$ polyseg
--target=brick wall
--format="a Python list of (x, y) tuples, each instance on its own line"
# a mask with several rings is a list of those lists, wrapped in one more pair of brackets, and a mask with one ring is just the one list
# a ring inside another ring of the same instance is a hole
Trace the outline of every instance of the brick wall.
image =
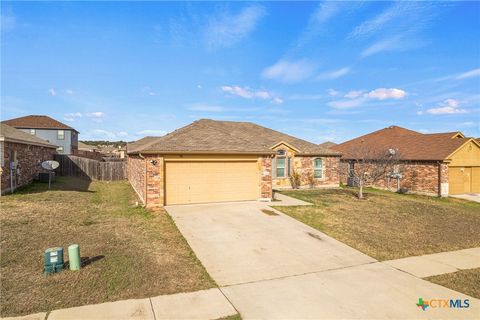
[(15, 149), (17, 153), (17, 163), (18, 163), (14, 178), (17, 187), (23, 186), (31, 183), (33, 180), (38, 178), (38, 173), (46, 171), (41, 166), (42, 161), (53, 160), (53, 157), (56, 152), (54, 148), (49, 148), (31, 145), (7, 142), (3, 142), (3, 157), (1, 165), (1, 194), (10, 191), (10, 156)]
[(261, 189), (261, 198), (266, 199), (271, 199), (273, 195), (272, 194), (272, 160), (270, 156), (259, 157), (260, 168), (261, 174), (260, 191)]
[(132, 155), (127, 157), (127, 171), (128, 179), (133, 188), (139, 196), (141, 201), (145, 204), (145, 192), (146, 188), (145, 181), (146, 165), (145, 160), (137, 155)]
[(164, 205), (164, 183), (165, 179), (164, 170), (164, 158), (158, 155), (145, 155), (146, 165), (146, 204), (148, 208), (153, 208), (160, 207)]
[[(439, 195), (440, 193), (441, 183), (448, 183), (448, 165), (434, 161), (419, 161), (415, 162), (406, 162), (399, 164), (399, 169), (402, 176), (400, 183), (400, 188), (406, 192), (418, 193), (432, 195)], [(384, 178), (377, 180), (373, 185), (367, 181), (367, 185), (379, 188), (393, 191), (397, 191), (397, 179), (385, 177)], [(342, 161), (340, 168), (340, 181), (345, 184), (347, 183), (348, 171), (348, 164), (346, 161)], [(439, 172), (441, 175), (441, 181), (439, 181)], [(359, 164), (355, 164), (355, 167), (358, 168)]]
[[(327, 156), (317, 157), (295, 156), (292, 162), (294, 171), (300, 174), (300, 188), (314, 188), (332, 186), (338, 186), (340, 181), (339, 172), (340, 161), (339, 157)], [(283, 188), (291, 188), (290, 177), (284, 178), (273, 178), (273, 184), (274, 188), (282, 189)], [(323, 159), (323, 178), (313, 178), (314, 170), (314, 160), (318, 158)]]

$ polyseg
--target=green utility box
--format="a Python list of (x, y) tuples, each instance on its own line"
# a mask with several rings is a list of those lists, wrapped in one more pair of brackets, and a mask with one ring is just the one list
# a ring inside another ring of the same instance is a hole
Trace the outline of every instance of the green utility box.
[(45, 274), (49, 274), (56, 273), (62, 271), (64, 264), (63, 248), (61, 247), (56, 247), (52, 248), (49, 248), (45, 250), (44, 259), (44, 272)]

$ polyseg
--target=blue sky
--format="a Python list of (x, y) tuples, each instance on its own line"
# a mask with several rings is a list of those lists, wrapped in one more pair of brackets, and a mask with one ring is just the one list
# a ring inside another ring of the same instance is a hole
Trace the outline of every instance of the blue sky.
[(1, 120), (31, 114), (47, 114), (74, 127), (81, 132), (80, 139), (134, 140), (143, 136), (164, 134), (200, 118), (255, 122), (317, 143), (329, 140), (340, 142), (393, 124), (424, 132), (461, 131), (470, 136), (480, 136), (480, 2), (360, 2), (48, 2), (40, 3), (2, 2), (1, 77)]

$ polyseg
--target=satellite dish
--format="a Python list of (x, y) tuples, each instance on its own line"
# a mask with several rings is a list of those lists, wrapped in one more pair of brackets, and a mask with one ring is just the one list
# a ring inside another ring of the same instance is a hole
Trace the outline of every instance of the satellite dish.
[(56, 161), (52, 160), (49, 160), (42, 162), (41, 167), (47, 170), (54, 170), (59, 167), (59, 163)]

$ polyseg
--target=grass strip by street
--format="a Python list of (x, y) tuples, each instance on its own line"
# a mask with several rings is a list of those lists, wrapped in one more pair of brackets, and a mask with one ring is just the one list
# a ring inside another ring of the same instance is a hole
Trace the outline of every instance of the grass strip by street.
[(281, 193), (314, 204), (310, 206), (294, 206), (282, 207), (278, 206), (274, 208), (355, 248), (362, 252), (379, 260), (387, 260), (427, 254), (471, 248), (480, 246), (480, 204), (452, 198), (438, 198), (418, 195), (400, 194), (369, 188), (365, 190), (367, 199), (362, 201), (356, 198), (354, 190), (347, 188), (332, 189), (282, 191)]
[(462, 293), (466, 294), (475, 298), (480, 299), (480, 268), (476, 268), (474, 269), (470, 269), (458, 271), (453, 273), (449, 273), (441, 275), (425, 278), (425, 280), (435, 283)]
[[(88, 181), (76, 178), (58, 177), (51, 191), (46, 184), (35, 183), (11, 195), (2, 196), (0, 223), (1, 227), (1, 291), (2, 301), (0, 309), (1, 316), (14, 316), (90, 304), (134, 298), (140, 298), (212, 288), (216, 286), (166, 212), (160, 211), (154, 213), (134, 204), (138, 200), (128, 181), (108, 182)], [(43, 276), (43, 252), (47, 247), (60, 246), (65, 248), (74, 243), (79, 244), (83, 265), (79, 272), (65, 271), (48, 277)]]

